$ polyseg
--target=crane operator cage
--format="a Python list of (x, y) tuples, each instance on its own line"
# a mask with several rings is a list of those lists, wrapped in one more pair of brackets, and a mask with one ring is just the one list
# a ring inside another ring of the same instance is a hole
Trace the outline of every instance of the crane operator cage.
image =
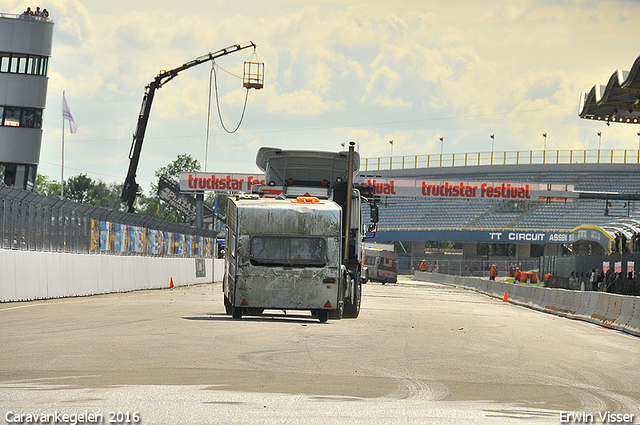
[(243, 86), (248, 89), (252, 88), (255, 89), (262, 89), (264, 80), (264, 63), (259, 60), (255, 52), (250, 59), (244, 62)]

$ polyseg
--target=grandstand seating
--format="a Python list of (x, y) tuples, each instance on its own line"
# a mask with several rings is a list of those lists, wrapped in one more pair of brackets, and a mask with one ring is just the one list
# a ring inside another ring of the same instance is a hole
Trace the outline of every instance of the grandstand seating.
[[(425, 199), (390, 197), (381, 201), (379, 229), (441, 228), (514, 229), (572, 229), (581, 225), (605, 226), (623, 217), (640, 219), (640, 201), (632, 200), (628, 206), (627, 201), (611, 200), (605, 216), (605, 199), (575, 199), (571, 202), (534, 202), (521, 212), (498, 208), (496, 201)], [(628, 193), (633, 195), (640, 194), (640, 166), (627, 164), (607, 164), (607, 168), (589, 164), (571, 166), (545, 165), (543, 170), (538, 166), (500, 167), (485, 166), (475, 167), (452, 167), (437, 169), (390, 170), (378, 171), (376, 175), (383, 177), (402, 178), (437, 179), (492, 182), (572, 184), (575, 191)]]

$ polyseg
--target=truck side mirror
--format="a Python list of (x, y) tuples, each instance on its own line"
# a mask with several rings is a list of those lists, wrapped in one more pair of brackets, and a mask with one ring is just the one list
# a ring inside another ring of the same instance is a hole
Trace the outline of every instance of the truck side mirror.
[(370, 205), (370, 221), (374, 223), (377, 223), (379, 220), (379, 206), (373, 203), (371, 204)]

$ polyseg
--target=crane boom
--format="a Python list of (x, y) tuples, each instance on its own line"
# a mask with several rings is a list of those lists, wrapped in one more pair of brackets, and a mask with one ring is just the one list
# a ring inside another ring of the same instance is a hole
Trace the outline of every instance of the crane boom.
[(129, 155), (130, 163), (126, 179), (122, 190), (121, 199), (127, 203), (127, 212), (133, 213), (135, 209), (135, 204), (138, 194), (138, 185), (136, 181), (136, 175), (145, 133), (147, 126), (155, 92), (165, 84), (177, 76), (180, 72), (195, 66), (215, 59), (222, 56), (251, 47), (256, 48), (256, 45), (250, 41), (248, 43), (233, 45), (215, 52), (206, 54), (186, 63), (179, 67), (168, 71), (160, 71), (153, 81), (146, 86), (141, 108), (138, 118), (136, 129), (134, 134)]

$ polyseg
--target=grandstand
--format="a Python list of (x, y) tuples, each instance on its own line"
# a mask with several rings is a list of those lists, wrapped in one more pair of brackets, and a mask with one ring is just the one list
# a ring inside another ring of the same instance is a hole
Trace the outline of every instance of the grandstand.
[[(524, 200), (503, 200), (400, 197), (382, 195), (380, 203), (380, 220), (375, 241), (455, 241), (464, 243), (465, 257), (475, 257), (478, 243), (515, 243), (519, 257), (530, 257), (532, 244), (543, 245), (545, 255), (557, 255), (568, 252), (591, 254), (609, 254), (616, 234), (623, 234), (629, 242), (640, 229), (640, 151), (572, 151), (569, 155), (564, 152), (497, 152), (490, 157), (490, 163), (483, 163), (489, 154), (450, 154), (446, 156), (432, 155), (420, 157), (385, 158), (363, 159), (359, 176), (367, 178), (405, 179), (458, 182), (517, 183), (557, 185), (568, 185), (568, 197)], [(629, 244), (630, 251), (636, 248)]]

